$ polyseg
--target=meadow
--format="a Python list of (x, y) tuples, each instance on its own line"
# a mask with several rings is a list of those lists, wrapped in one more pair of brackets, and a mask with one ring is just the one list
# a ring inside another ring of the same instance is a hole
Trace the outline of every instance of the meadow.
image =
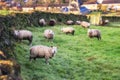
[[(75, 35), (67, 35), (63, 33), (62, 33), (60, 29), (63, 27), (68, 27), (65, 25), (57, 25), (53, 27), (48, 26), (44, 27), (27, 27), (27, 29), (33, 32), (33, 41), (32, 45), (39, 45), (56, 46), (58, 47), (58, 51), (56, 55), (51, 59), (49, 61), (49, 65), (46, 64), (44, 58), (38, 58), (35, 62), (34, 59), (31, 63), (29, 60), (29, 52), (30, 46), (28, 46), (28, 41), (16, 42), (15, 52), (17, 61), (18, 61), (21, 66), (21, 75), (23, 79), (24, 80), (120, 80), (120, 28), (116, 27), (100, 26), (91, 26), (91, 28), (95, 28), (100, 30), (102, 34), (102, 38), (101, 40), (97, 40), (97, 38), (94, 38), (90, 39), (87, 35), (87, 29), (83, 29), (81, 26), (77, 25), (75, 25), (71, 26), (75, 28)], [(49, 42), (43, 37), (43, 33), (45, 29), (52, 29), (55, 33), (55, 37), (53, 41), (54, 42)]]

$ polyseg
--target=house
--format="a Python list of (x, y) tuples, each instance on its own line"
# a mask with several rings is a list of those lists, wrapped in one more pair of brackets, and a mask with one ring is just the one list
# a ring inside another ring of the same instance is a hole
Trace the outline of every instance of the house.
[[(102, 4), (100, 5), (102, 10), (105, 11), (110, 10), (108, 9), (113, 9), (117, 11), (120, 11), (120, 0), (103, 0)], [(99, 8), (99, 4), (96, 3), (96, 1), (92, 2), (86, 2), (81, 6), (84, 6), (89, 9), (92, 10), (98, 10)]]
[(34, 8), (32, 7), (22, 7), (22, 11), (25, 12), (33, 12), (34, 10)]

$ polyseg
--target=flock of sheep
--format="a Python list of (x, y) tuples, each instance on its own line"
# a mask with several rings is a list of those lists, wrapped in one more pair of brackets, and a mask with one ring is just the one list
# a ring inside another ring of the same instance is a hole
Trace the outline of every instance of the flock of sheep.
[[(48, 60), (54, 56), (55, 54), (56, 52), (57, 54), (57, 47), (53, 46), (49, 47), (44, 45), (34, 45), (36, 46), (32, 46), (30, 49), (30, 54), (29, 58), (30, 62), (32, 58), (33, 59), (35, 60), (37, 58), (45, 58), (46, 63), (48, 63)], [(84, 28), (88, 28), (88, 32), (87, 33), (88, 37), (92, 38), (96, 37), (99, 41), (101, 38), (101, 34), (100, 30), (96, 29), (90, 29), (90, 23), (85, 21), (76, 21), (76, 22), (75, 24), (80, 25)], [(33, 36), (31, 31), (27, 30), (14, 30), (14, 36), (16, 39), (21, 41), (22, 40), (28, 40), (30, 45), (32, 45)], [(53, 40), (55, 34), (54, 34), (53, 30), (49, 29), (46, 29), (43, 34), (44, 37), (49, 40)], [(74, 35), (75, 31), (76, 30), (72, 27), (65, 27), (61, 29), (62, 32), (66, 34), (70, 34)], [(44, 19), (40, 19), (39, 21), (39, 25), (41, 26), (45, 26), (46, 24), (45, 20)], [(48, 24), (51, 26), (54, 26), (56, 23), (57, 22), (53, 19), (52, 18)], [(73, 21), (71, 20), (69, 20), (65, 23), (68, 25), (72, 25), (74, 24)]]

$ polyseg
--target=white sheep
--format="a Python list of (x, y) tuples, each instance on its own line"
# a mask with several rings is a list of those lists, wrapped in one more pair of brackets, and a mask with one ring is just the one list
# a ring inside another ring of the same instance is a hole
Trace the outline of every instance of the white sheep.
[(54, 38), (54, 32), (50, 29), (46, 29), (44, 32), (44, 37), (49, 40)]
[(75, 23), (71, 20), (69, 20), (65, 23), (68, 25), (73, 25)]
[(75, 24), (80, 25), (81, 23), (81, 21), (76, 21)]
[(85, 28), (90, 28), (90, 23), (85, 21), (82, 21), (81, 24), (82, 27)]
[(69, 27), (64, 27), (66, 28), (62, 28), (61, 30), (63, 33), (70, 34), (74, 35), (75, 30), (73, 29), (75, 28)]
[(45, 26), (46, 24), (45, 18), (44, 20), (43, 18), (39, 20), (39, 25), (41, 26)]
[(30, 55), (29, 59), (31, 62), (31, 58), (32, 59), (36, 60), (36, 58), (45, 58), (45, 62), (48, 63), (48, 59), (52, 58), (55, 54), (56, 52), (57, 54), (57, 47), (53, 47), (53, 46), (50, 47), (42, 45), (37, 45), (30, 48)]
[(25, 30), (14, 30), (14, 36), (16, 39), (21, 41), (22, 40), (28, 40), (30, 45), (32, 42), (33, 36), (31, 31)]
[(96, 37), (99, 41), (101, 38), (101, 32), (97, 29), (88, 29), (88, 32), (87, 33), (90, 38)]

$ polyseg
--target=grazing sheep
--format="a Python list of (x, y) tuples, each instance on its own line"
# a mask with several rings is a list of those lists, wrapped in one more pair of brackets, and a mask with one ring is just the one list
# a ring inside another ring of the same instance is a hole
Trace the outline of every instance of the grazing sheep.
[(65, 23), (68, 25), (73, 25), (75, 23), (71, 20), (69, 20)]
[(90, 27), (90, 23), (85, 21), (82, 21), (81, 24), (82, 27), (85, 28), (89, 28)]
[(44, 31), (44, 37), (48, 39), (49, 39), (49, 40), (54, 38), (54, 32), (52, 30), (48, 29)]
[(39, 22), (40, 27), (41, 26), (45, 26), (46, 24), (45, 19), (40, 19)]
[(90, 38), (96, 37), (99, 41), (101, 38), (101, 32), (99, 30), (95, 29), (88, 29), (88, 32), (87, 33)]
[(31, 58), (32, 59), (36, 60), (36, 58), (45, 58), (46, 65), (48, 63), (48, 59), (53, 57), (55, 54), (56, 52), (57, 54), (57, 47), (53, 47), (53, 46), (50, 47), (42, 45), (37, 45), (30, 48), (30, 55), (29, 59), (31, 62)]
[(65, 27), (67, 28), (62, 28), (61, 31), (67, 34), (72, 34), (73, 36), (75, 31), (74, 28), (70, 27), (69, 27)]
[(49, 24), (49, 26), (54, 26), (56, 24), (56, 20), (54, 19), (50, 19)]
[(109, 23), (109, 20), (100, 20), (100, 25), (104, 26), (105, 25)]
[(76, 21), (76, 23), (74, 24), (80, 25), (81, 23), (81, 21)]
[(31, 31), (25, 30), (14, 30), (14, 36), (16, 39), (21, 41), (22, 40), (28, 40), (30, 45), (32, 42), (32, 37), (33, 39), (32, 32)]

